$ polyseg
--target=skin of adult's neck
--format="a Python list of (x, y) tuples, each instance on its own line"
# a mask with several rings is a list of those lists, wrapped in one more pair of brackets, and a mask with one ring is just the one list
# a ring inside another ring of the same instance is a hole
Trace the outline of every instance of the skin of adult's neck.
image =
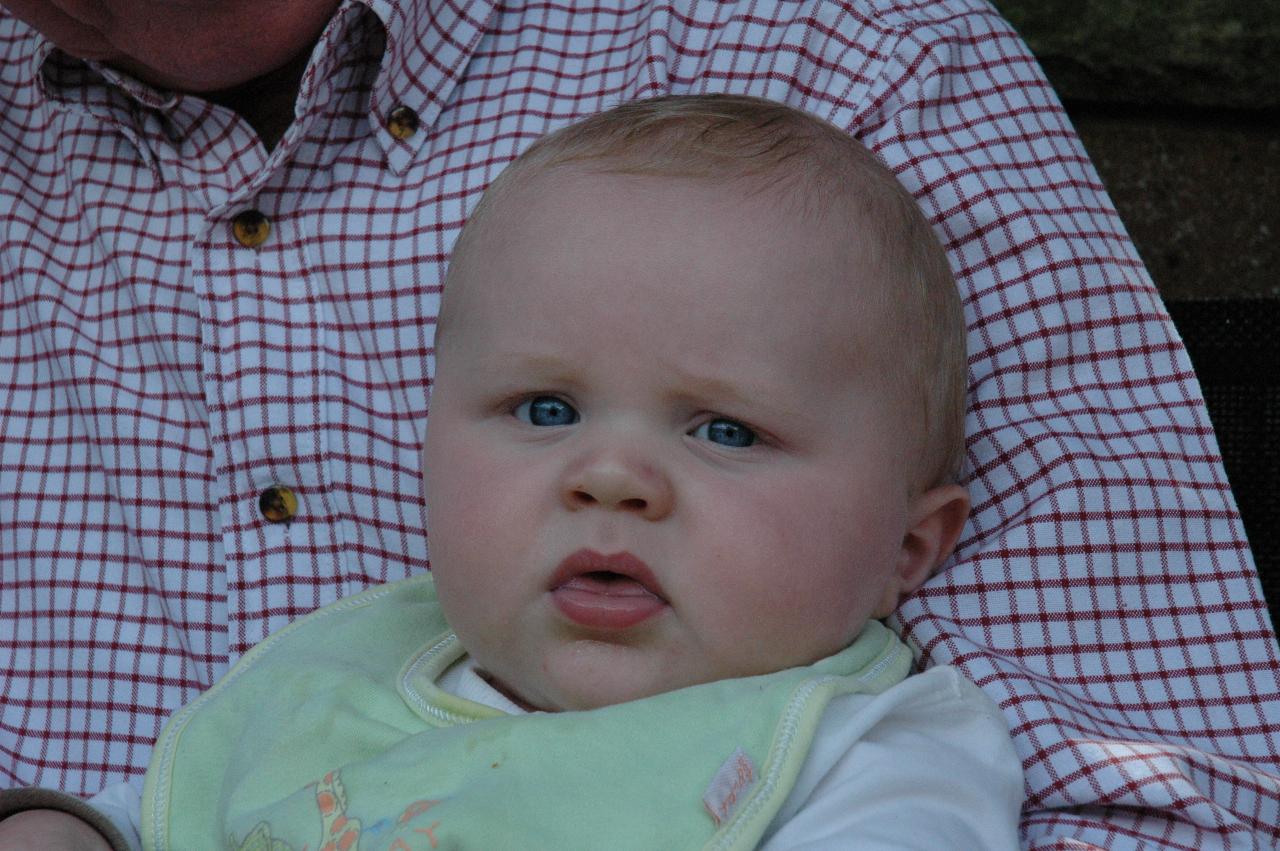
[(235, 111), (253, 128), (268, 151), (275, 147), (293, 120), (295, 104), (303, 75), (308, 63), (311, 50), (309, 46), (280, 67), (236, 86), (202, 94), (207, 100)]

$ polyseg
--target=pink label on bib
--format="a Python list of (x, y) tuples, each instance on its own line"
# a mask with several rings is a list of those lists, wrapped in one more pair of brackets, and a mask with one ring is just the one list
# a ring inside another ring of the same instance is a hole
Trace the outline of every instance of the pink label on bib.
[(756, 780), (756, 769), (751, 758), (739, 747), (719, 768), (708, 787), (703, 797), (704, 805), (717, 825), (722, 824), (733, 812)]

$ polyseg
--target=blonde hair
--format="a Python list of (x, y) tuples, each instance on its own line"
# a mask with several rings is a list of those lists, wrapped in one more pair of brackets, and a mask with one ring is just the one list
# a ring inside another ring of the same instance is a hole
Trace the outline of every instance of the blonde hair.
[[(446, 286), (470, 251), (491, 211), (524, 179), (539, 172), (567, 165), (587, 165), (606, 173), (748, 182), (753, 192), (772, 192), (807, 215), (819, 217), (847, 211), (867, 228), (874, 267), (884, 276), (897, 321), (903, 386), (916, 389), (923, 426), (919, 481), (926, 487), (957, 479), (962, 458), (966, 377), (965, 332), (958, 293), (943, 250), (913, 197), (864, 146), (835, 126), (787, 105), (744, 95), (671, 95), (628, 102), (578, 121), (538, 140), (494, 180), (469, 218), (454, 247)], [(443, 309), (436, 342), (445, 323)]]

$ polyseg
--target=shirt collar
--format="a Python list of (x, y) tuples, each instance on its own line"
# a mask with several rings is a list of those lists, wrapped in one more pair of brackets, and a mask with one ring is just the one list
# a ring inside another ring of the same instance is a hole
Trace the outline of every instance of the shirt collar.
[[(88, 82), (98, 78), (118, 89), (129, 98), (146, 107), (162, 110), (170, 109), (177, 100), (177, 95), (147, 85), (127, 74), (96, 62), (76, 59), (65, 53), (39, 33), (39, 43), (34, 55), (34, 65), (39, 88), (47, 99), (57, 102), (71, 101), (70, 93), (83, 90)], [(92, 106), (80, 98), (84, 106)]]
[(465, 655), (462, 659), (452, 665), (439, 678), (437, 682), (443, 692), (492, 708), (509, 715), (522, 715), (530, 713), (500, 692), (481, 674), (472, 657)]
[[(345, 0), (319, 39), (307, 80), (324, 77), (342, 58), (350, 30), (367, 7), (381, 22), (385, 32), (385, 47), (368, 106), (371, 129), (393, 173), (402, 174), (432, 136), (431, 129), (459, 80), (496, 6), (493, 0)], [(33, 61), (39, 91), (46, 100), (67, 106), (78, 106), (118, 126), (131, 137), (136, 136), (137, 108), (169, 111), (181, 100), (179, 95), (155, 88), (108, 67), (70, 57), (40, 35)], [(387, 128), (389, 113), (403, 105), (418, 115), (420, 129), (406, 140), (395, 137)], [(308, 97), (306, 81), (298, 101)]]
[(142, 138), (143, 132), (139, 115), (140, 110), (147, 107), (163, 111), (172, 107), (176, 98), (146, 85), (126, 75), (96, 63), (77, 59), (65, 53), (41, 34), (36, 33), (37, 46), (32, 57), (35, 86), (40, 99), (64, 109), (80, 110), (117, 127), (142, 155), (145, 162), (154, 172), (157, 168), (156, 159)]
[[(382, 21), (386, 32), (386, 44), (381, 67), (370, 100), (369, 115), (373, 131), (386, 156), (390, 169), (398, 175), (407, 168), (432, 135), (431, 130), (458, 82), (495, 9), (494, 0), (472, 0), (467, 3), (454, 0), (363, 0)], [(420, 129), (406, 140), (398, 139), (387, 130), (388, 115), (399, 106), (411, 108), (418, 116)]]

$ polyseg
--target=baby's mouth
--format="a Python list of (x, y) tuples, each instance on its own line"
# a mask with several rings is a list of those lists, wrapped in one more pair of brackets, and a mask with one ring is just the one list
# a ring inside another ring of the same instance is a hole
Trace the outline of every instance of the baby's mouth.
[(644, 583), (632, 577), (611, 571), (593, 571), (570, 578), (562, 584), (561, 588), (569, 587), (588, 592), (610, 596), (656, 596)]
[(580, 550), (564, 560), (553, 575), (550, 592), (557, 609), (568, 620), (580, 626), (601, 630), (623, 630), (637, 625), (655, 616), (668, 607), (668, 603), (656, 578), (643, 561), (627, 553), (605, 555), (589, 550)]

